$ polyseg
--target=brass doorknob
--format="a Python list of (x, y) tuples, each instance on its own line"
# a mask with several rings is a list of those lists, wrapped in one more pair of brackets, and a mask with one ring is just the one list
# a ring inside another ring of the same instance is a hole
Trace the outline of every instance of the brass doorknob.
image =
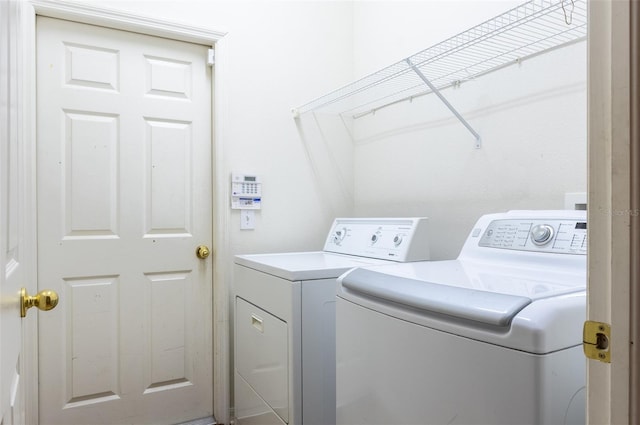
[(210, 254), (210, 249), (205, 245), (199, 245), (196, 250), (196, 254), (199, 259), (206, 259)]
[(35, 296), (29, 296), (27, 293), (25, 288), (22, 288), (20, 296), (21, 310), (21, 317), (25, 317), (28, 309), (34, 306), (41, 310), (46, 311), (53, 309), (58, 304), (59, 298), (58, 294), (54, 291), (50, 290), (42, 290)]

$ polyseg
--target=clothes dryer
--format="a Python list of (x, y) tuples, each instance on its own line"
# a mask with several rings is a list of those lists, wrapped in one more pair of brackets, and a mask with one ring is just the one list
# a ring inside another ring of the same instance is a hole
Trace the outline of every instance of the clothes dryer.
[(338, 278), (337, 310), (337, 425), (405, 424), (583, 424), (585, 416), (585, 361), (582, 349), (582, 328), (586, 314), (585, 298), (586, 276), (587, 226), (585, 211), (514, 211), (506, 213), (485, 215), (477, 221), (456, 260), (400, 264), (387, 267), (355, 268)]
[(398, 262), (428, 260), (429, 256), (427, 218), (344, 219), (334, 220), (322, 251), (247, 255), (236, 256), (234, 271), (235, 295), (234, 393), (236, 422), (242, 424), (270, 424), (323, 425), (335, 423), (335, 310), (336, 278), (346, 271), (356, 266), (387, 265)]

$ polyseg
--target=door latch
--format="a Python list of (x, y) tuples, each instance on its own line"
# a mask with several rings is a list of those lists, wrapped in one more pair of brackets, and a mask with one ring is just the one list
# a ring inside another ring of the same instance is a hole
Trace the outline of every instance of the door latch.
[(583, 349), (586, 357), (606, 363), (611, 363), (610, 340), (610, 325), (606, 323), (591, 321), (585, 321), (583, 329)]

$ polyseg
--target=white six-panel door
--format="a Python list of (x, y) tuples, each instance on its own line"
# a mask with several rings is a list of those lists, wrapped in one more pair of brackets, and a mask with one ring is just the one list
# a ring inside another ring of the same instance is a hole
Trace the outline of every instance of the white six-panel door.
[(49, 424), (175, 423), (212, 415), (212, 260), (196, 258), (196, 246), (212, 242), (211, 131), (211, 69), (206, 65), (207, 47), (198, 45), (49, 18), (37, 17), (37, 84), (38, 264), (39, 286), (58, 290), (61, 304), (40, 321), (40, 423)]

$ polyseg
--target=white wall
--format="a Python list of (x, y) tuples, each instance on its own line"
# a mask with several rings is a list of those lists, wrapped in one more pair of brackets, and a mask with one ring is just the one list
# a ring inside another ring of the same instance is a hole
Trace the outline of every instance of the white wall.
[(354, 6), (354, 72), (357, 78), (371, 73), (420, 51), (496, 16), (525, 2), (525, 0), (387, 0), (383, 1), (355, 1)]
[[(429, 216), (431, 224), (432, 259), (455, 258), (474, 222), (482, 214), (512, 209), (563, 208), (565, 192), (586, 192), (586, 61), (585, 42), (549, 53), (466, 83), (457, 89), (447, 89), (443, 93), (482, 137), (483, 149), (474, 149), (472, 136), (433, 95), (385, 109), (354, 121), (354, 211), (356, 215), (383, 216), (406, 215)], [(378, 58), (385, 56), (390, 64), (514, 6), (513, 2), (433, 2), (388, 2), (356, 3), (354, 54), (357, 74), (367, 74), (384, 65)], [(421, 26), (419, 17), (424, 17), (425, 23)]]

